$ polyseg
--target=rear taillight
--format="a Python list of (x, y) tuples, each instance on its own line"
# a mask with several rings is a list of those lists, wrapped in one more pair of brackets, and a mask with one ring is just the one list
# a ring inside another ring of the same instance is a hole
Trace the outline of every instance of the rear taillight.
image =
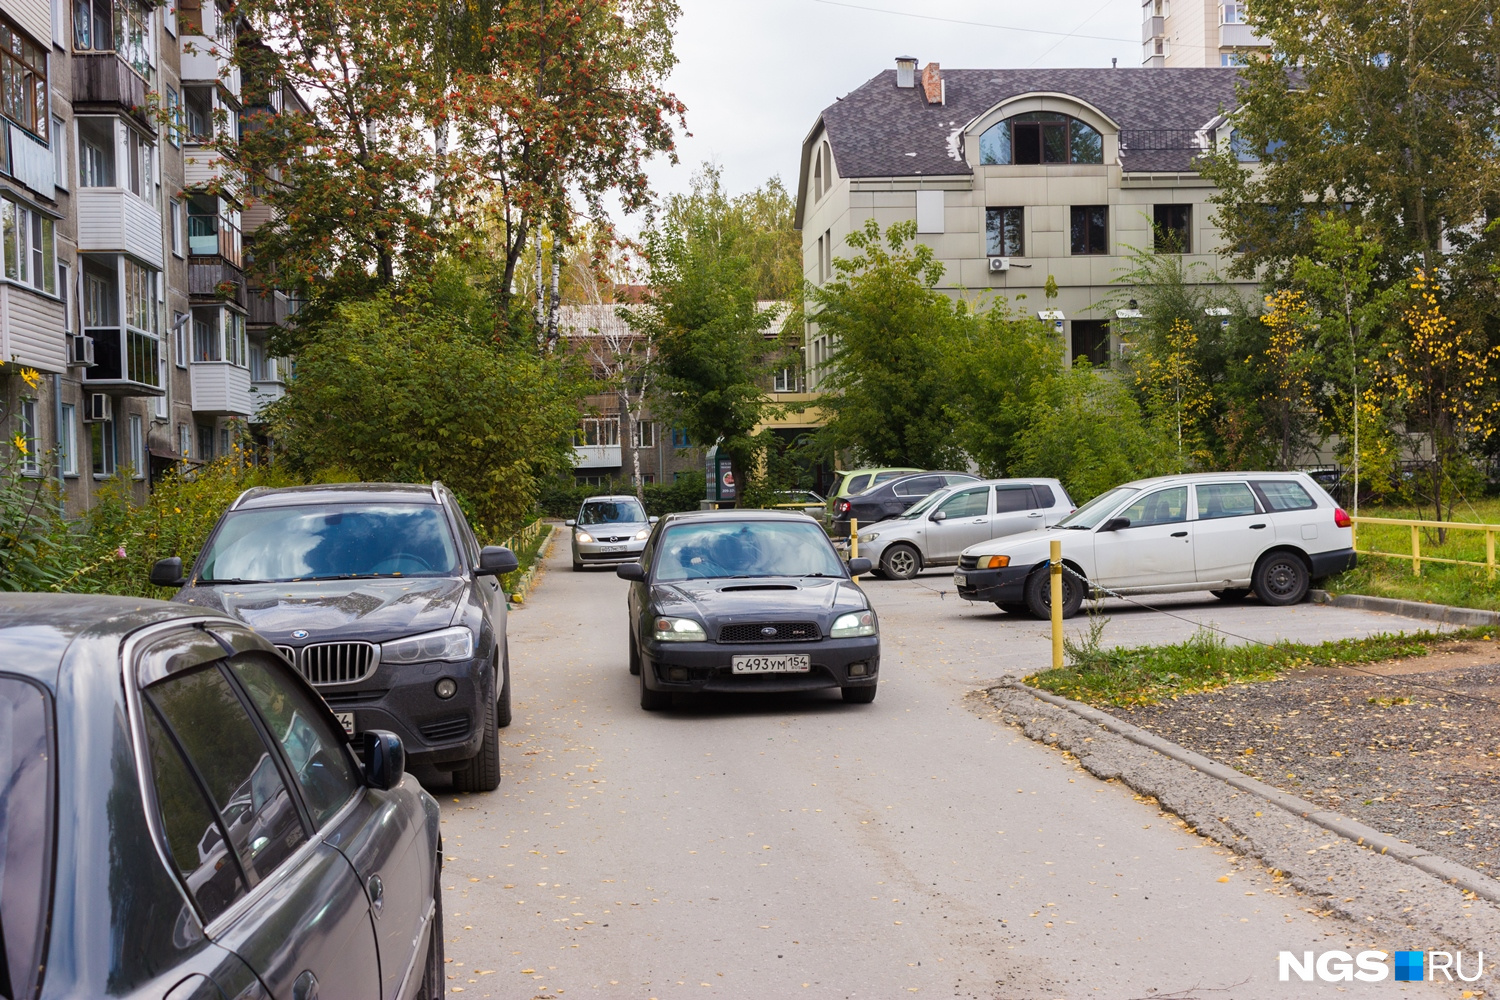
[(847, 513), (851, 508), (851, 503), (846, 500), (840, 500), (837, 504), (837, 513), (842, 514)]
[(1352, 526), (1352, 521), (1349, 515), (1341, 508), (1336, 508), (1334, 516), (1336, 526), (1340, 528), (1347, 528)]

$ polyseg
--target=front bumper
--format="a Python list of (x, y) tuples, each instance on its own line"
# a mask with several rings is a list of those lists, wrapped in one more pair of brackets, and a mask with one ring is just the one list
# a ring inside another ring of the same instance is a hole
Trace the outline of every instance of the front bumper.
[[(874, 685), (878, 679), (880, 650), (879, 636), (848, 638), (827, 638), (812, 642), (723, 644), (714, 642), (660, 643), (648, 639), (643, 643), (642, 674), (646, 687), (655, 691), (720, 693), (743, 692), (785, 692)], [(801, 673), (733, 674), (731, 664), (733, 655), (759, 655), (806, 654), (811, 658), (811, 670)], [(865, 675), (851, 676), (848, 669), (855, 664), (865, 664)], [(686, 679), (670, 680), (671, 669), (686, 670)]]
[[(355, 734), (374, 729), (389, 730), (401, 737), (409, 761), (422, 764), (463, 763), (478, 754), (482, 740), (485, 700), (496, 697), (487, 673), (491, 671), (491, 660), (484, 658), (468, 662), (443, 662), (394, 666), (381, 663), (368, 678), (351, 684), (318, 685), (316, 689), (335, 713), (353, 712)], [(439, 698), (434, 687), (444, 677), (453, 679), (458, 691), (448, 699)]]
[(1311, 578), (1315, 580), (1320, 579), (1353, 569), (1357, 563), (1357, 554), (1353, 548), (1310, 554)]
[(955, 571), (955, 585), (960, 598), (971, 601), (1016, 604), (1025, 603), (1024, 593), (1025, 583), (1033, 568), (1029, 566), (1018, 566), (991, 570), (959, 569)]
[(597, 541), (586, 543), (579, 543), (575, 537), (572, 548), (574, 562), (578, 563), (603, 565), (624, 563), (638, 560), (646, 545), (646, 539), (624, 542), (606, 543)]

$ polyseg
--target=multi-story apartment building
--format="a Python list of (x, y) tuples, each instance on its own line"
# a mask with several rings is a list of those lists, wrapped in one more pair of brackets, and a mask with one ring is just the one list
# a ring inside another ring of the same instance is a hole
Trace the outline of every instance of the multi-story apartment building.
[(1269, 42), (1257, 35), (1246, 21), (1246, 0), (1143, 0), (1142, 65), (1149, 68), (1208, 67), (1230, 67), (1241, 65), (1255, 53), (1268, 51)]
[[(994, 292), (1054, 325), (1069, 356), (1103, 366), (1118, 358), (1131, 312), (1118, 284), (1134, 250), (1178, 253), (1221, 274), (1228, 264), (1209, 200), (1215, 188), (1192, 168), (1196, 155), (1231, 140), (1235, 69), (942, 70), (934, 63), (918, 74), (915, 59), (904, 59), (826, 108), (803, 143), (795, 225), (801, 230), (805, 276), (816, 285), (830, 280), (834, 258), (848, 255), (846, 236), (873, 218), (884, 229), (899, 221), (915, 221), (918, 236), (946, 267), (940, 287), (950, 295), (978, 298)], [(835, 350), (811, 315), (804, 350), (810, 388), (817, 387)], [(1046, 298), (1049, 275), (1056, 284), (1056, 298)]]
[[(181, 462), (207, 460), (230, 450), (280, 386), (278, 366), (264, 351), (265, 330), (286, 317), (284, 295), (247, 296), (240, 218), (245, 194), (232, 162), (201, 145), (216, 130), (237, 134), (242, 82), (232, 61), (235, 25), (215, 1), (186, 0), (172, 9), (136, 0), (0, 0), (0, 116), (0, 213), (4, 213), (0, 286), (0, 398), (8, 436), (19, 434), (25, 448), (22, 474), (57, 478), (70, 514), (86, 509), (97, 483), (127, 470), (142, 497), (152, 477)], [(38, 385), (20, 378), (25, 368), (42, 374)]]

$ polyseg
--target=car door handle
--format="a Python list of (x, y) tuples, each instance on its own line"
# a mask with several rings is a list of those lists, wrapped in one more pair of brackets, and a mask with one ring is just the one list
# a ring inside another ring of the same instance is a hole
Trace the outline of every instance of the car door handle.
[(976, 524), (983, 524), (988, 523), (988, 517), (981, 517), (973, 520), (971, 523)]
[(1258, 530), (1266, 528), (1268, 524), (1262, 523), (1257, 524), (1253, 524), (1249, 526), (1251, 530)]
[(1039, 511), (1034, 511), (1027, 514), (1028, 517), (1033, 518), (1039, 518), (1043, 516), (1043, 513)]
[(372, 874), (367, 881), (367, 888), (372, 910), (378, 916), (383, 908), (383, 882), (378, 874)]
[(1187, 537), (1188, 533), (1187, 531), (1180, 531), (1176, 532), (1173, 532), (1170, 537), (1176, 538), (1180, 538)]
[(318, 1000), (318, 983), (315, 975), (310, 971), (304, 971), (297, 979), (294, 984), (292, 994), (292, 1000)]

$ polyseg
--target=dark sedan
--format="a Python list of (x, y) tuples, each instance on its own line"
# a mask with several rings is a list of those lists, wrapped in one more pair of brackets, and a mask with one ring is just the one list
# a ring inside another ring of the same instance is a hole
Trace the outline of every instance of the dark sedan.
[(819, 525), (805, 514), (750, 510), (725, 510), (670, 515), (656, 527), (639, 562), (618, 567), (618, 575), (633, 582), (628, 595), (630, 672), (639, 676), (641, 706), (649, 711), (670, 707), (673, 693), (786, 692), (838, 688), (847, 702), (870, 703), (876, 695), (880, 653), (878, 623), (865, 595), (849, 576), (870, 571), (869, 560), (855, 559), (846, 567)]
[(917, 473), (888, 480), (863, 493), (839, 499), (835, 504), (831, 530), (836, 537), (848, 537), (850, 520), (866, 525), (899, 516), (920, 500), (945, 487), (979, 481), (979, 477), (967, 473), (941, 471)]
[(0, 991), (4, 998), (131, 998), (135, 1000), (294, 1000), (436, 1000), (444, 995), (439, 806), (404, 770), (401, 740), (388, 732), (365, 733), (363, 765), (329, 709), (265, 639), (228, 617), (166, 602), (66, 595), (13, 595), (0, 599)]

